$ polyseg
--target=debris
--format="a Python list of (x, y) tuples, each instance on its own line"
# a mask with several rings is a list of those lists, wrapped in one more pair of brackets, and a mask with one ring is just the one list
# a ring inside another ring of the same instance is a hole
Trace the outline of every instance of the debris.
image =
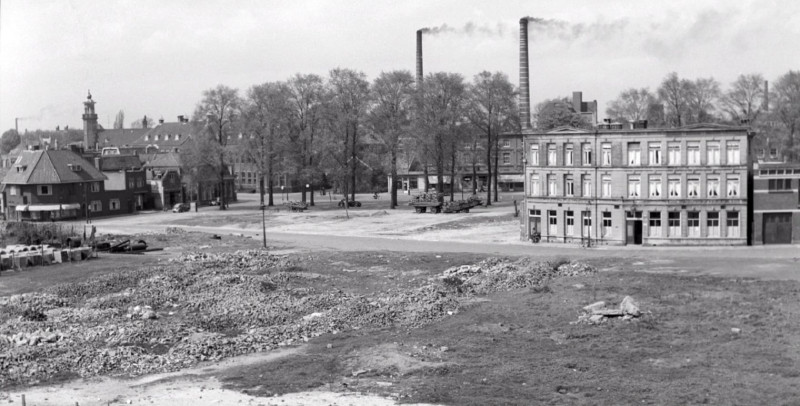
[(583, 323), (590, 324), (596, 324), (604, 322), (607, 318), (614, 317), (620, 317), (624, 320), (629, 320), (642, 315), (637, 304), (631, 296), (625, 296), (618, 308), (606, 308), (606, 303), (602, 300), (583, 307), (585, 313), (579, 316), (577, 321), (569, 324), (579, 324)]
[(640, 316), (640, 311), (638, 306), (632, 297), (626, 296), (620, 304), (620, 310), (626, 315), (630, 315), (636, 317)]
[(599, 301), (594, 303), (593, 303), (584, 307), (583, 306), (583, 310), (591, 312), (597, 309), (601, 309), (605, 307), (606, 303), (603, 301)]
[(741, 329), (739, 328), (731, 328), (731, 332), (735, 334), (739, 334), (741, 331)]

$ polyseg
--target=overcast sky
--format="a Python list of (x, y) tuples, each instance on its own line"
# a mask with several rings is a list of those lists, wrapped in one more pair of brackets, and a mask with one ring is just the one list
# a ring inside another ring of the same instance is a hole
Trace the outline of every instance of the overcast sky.
[(538, 1), (330, 0), (326, 1), (102, 0), (2, 0), (0, 7), (0, 129), (14, 128), (14, 117), (20, 117), (19, 129), (53, 129), (57, 125), (81, 128), (82, 102), (91, 88), (102, 126), (110, 127), (118, 110), (125, 110), (126, 126), (143, 115), (174, 121), (178, 114), (190, 115), (204, 90), (221, 83), (239, 89), (243, 95), (251, 85), (286, 79), (298, 72), (326, 75), (331, 68), (344, 67), (364, 71), (371, 80), (383, 70), (415, 70), (415, 31), (425, 27), (450, 27), (424, 37), (424, 72), (447, 71), (461, 73), (469, 80), (481, 70), (502, 71), (518, 85), (519, 18), (529, 16), (551, 20), (551, 24), (530, 25), (531, 96), (533, 103), (583, 90), (584, 100), (597, 100), (604, 112), (606, 103), (628, 87), (648, 87), (653, 91), (671, 70), (684, 78), (716, 77), (725, 87), (741, 73), (762, 73), (770, 82), (791, 69), (800, 70), (800, 4), (797, 0), (719, 1), (689, 0), (655, 1), (610, 0)]

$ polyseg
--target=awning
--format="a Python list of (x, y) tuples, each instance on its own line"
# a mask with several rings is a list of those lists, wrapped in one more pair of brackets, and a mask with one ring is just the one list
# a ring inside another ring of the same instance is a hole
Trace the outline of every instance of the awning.
[(520, 182), (520, 183), (524, 182), (524, 175), (520, 174), (510, 175), (499, 174), (501, 175), (498, 175), (498, 182)]
[(60, 204), (38, 205), (25, 205), (17, 206), (15, 210), (20, 212), (27, 211), (55, 211), (76, 209), (80, 209), (80, 204), (76, 203), (71, 204)]

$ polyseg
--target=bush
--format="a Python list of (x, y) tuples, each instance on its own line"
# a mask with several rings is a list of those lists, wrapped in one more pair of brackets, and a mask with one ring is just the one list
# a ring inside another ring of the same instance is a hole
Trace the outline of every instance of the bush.
[(39, 310), (31, 309), (25, 309), (21, 315), (24, 320), (39, 322), (40, 321), (47, 321), (47, 316)]
[(52, 243), (61, 244), (66, 236), (74, 234), (63, 228), (62, 224), (48, 223), (12, 222), (7, 222), (5, 228), (3, 238), (5, 244), (22, 244), (27, 245), (50, 244)]

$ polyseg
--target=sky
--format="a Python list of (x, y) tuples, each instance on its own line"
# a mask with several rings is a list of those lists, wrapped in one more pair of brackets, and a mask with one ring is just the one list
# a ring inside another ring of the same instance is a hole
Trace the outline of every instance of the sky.
[(683, 78), (715, 77), (726, 88), (740, 74), (759, 73), (772, 82), (790, 70), (800, 70), (800, 2), (793, 0), (636, 0), (493, 1), (379, 0), (218, 0), (0, 0), (0, 132), (14, 127), (14, 118), (19, 118), (19, 131), (62, 127), (82, 128), (83, 102), (91, 89), (101, 125), (110, 128), (118, 111), (124, 110), (126, 127), (143, 116), (175, 122), (178, 115), (191, 115), (204, 90), (223, 84), (245, 93), (249, 87), (267, 82), (285, 80), (298, 73), (327, 76), (331, 69), (341, 67), (363, 71), (371, 81), (382, 71), (401, 70), (415, 71), (415, 30), (432, 28), (423, 38), (424, 73), (441, 71), (461, 73), (468, 81), (483, 70), (504, 72), (516, 86), (519, 82), (519, 19), (528, 16), (543, 19), (529, 26), (529, 47), (532, 104), (582, 90), (584, 100), (598, 100), (603, 118), (606, 104), (625, 89), (646, 87), (655, 90), (666, 75), (673, 71)]

